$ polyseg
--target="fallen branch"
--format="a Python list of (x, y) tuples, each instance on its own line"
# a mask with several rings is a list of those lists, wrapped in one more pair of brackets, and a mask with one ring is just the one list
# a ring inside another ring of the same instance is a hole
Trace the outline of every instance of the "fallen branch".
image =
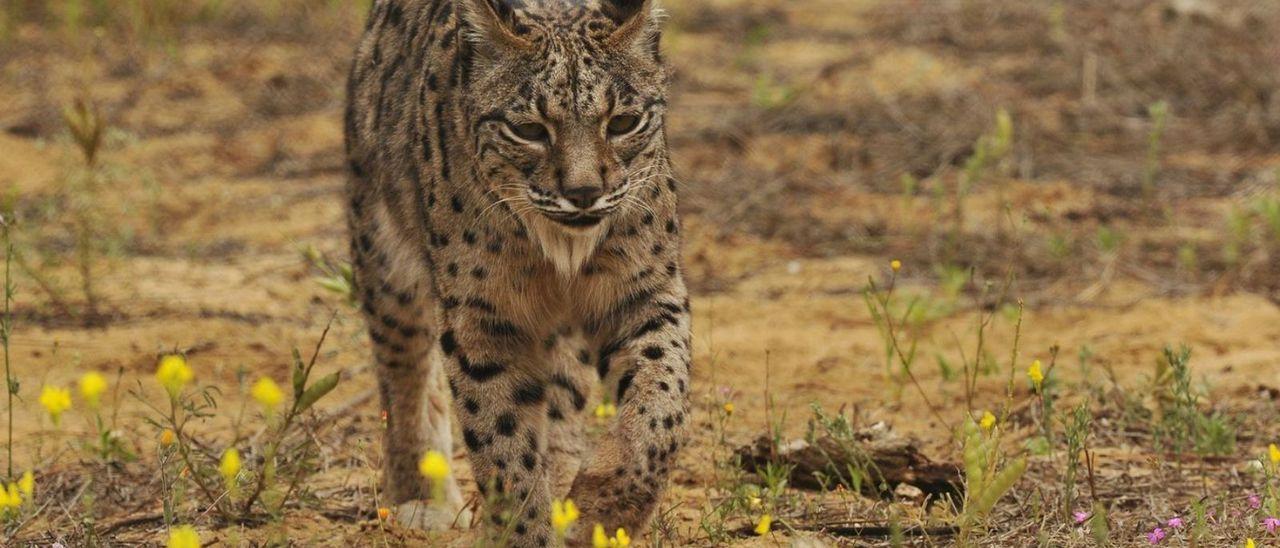
[[(840, 440), (826, 434), (811, 442), (796, 440), (775, 448), (769, 436), (761, 436), (752, 443), (736, 450), (743, 467), (750, 472), (762, 471), (768, 463), (789, 465), (791, 469), (789, 480), (791, 486), (807, 489), (830, 489), (840, 484), (852, 489), (860, 486), (863, 495), (884, 497), (891, 494), (902, 484), (913, 486), (931, 498), (954, 497), (958, 500), (962, 497), (963, 489), (958, 465), (954, 463), (936, 462), (925, 456), (912, 441), (900, 437), (887, 435), (884, 430), (865, 430), (858, 433), (853, 440)], [(859, 482), (850, 477), (854, 473), (862, 474)]]

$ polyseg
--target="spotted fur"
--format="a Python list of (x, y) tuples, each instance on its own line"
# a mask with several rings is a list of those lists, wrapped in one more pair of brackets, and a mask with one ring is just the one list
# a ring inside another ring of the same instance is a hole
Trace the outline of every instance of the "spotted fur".
[[(376, 0), (351, 72), (346, 127), (349, 164), (348, 215), (357, 283), (376, 357), (382, 405), (387, 411), (383, 492), (392, 504), (419, 510), (431, 491), (415, 468), (425, 450), (452, 451), (450, 415), (456, 415), (478, 485), (489, 501), (487, 534), (516, 546), (541, 546), (554, 542), (548, 519), (552, 499), (568, 496), (582, 509), (581, 527), (571, 544), (585, 542), (594, 523), (642, 533), (661, 495), (673, 459), (687, 437), (690, 356), (690, 311), (679, 259), (680, 238), (675, 179), (671, 176), (665, 133), (667, 73), (658, 49), (660, 13), (650, 0)], [(619, 415), (595, 447), (587, 448), (582, 436), (584, 413), (597, 392), (618, 404)], [(462, 492), (450, 482), (444, 508), (460, 508)]]

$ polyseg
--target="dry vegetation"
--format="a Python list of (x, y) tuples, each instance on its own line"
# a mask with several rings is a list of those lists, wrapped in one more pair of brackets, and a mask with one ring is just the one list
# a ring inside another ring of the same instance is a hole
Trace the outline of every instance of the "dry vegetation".
[[(694, 288), (696, 432), (650, 535), (637, 542), (657, 546), (718, 545), (1124, 546), (1157, 543), (1200, 546), (1280, 545), (1280, 452), (1268, 452), (1280, 429), (1280, 77), (1280, 8), (1254, 0), (666, 0), (672, 16), (665, 42), (676, 76), (669, 135), (685, 190), (686, 268)], [(466, 532), (424, 533), (401, 529), (377, 513), (380, 422), (364, 332), (346, 292), (340, 116), (346, 68), (366, 3), (331, 0), (0, 0), (0, 211), (6, 227), (3, 259), (11, 286), (2, 329), (11, 400), (0, 400), (12, 441), (4, 444), (0, 509), (5, 545), (156, 545), (187, 524), (205, 545), (471, 545)], [(153, 373), (171, 355), (182, 355), (195, 380), (182, 384), (177, 362), (168, 359), (169, 392)], [(469, 489), (466, 459), (458, 453), (451, 467)]]

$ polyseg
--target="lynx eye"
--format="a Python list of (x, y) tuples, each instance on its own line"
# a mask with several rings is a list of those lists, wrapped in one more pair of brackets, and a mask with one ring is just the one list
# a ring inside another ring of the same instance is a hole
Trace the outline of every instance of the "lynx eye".
[(528, 141), (538, 142), (547, 140), (549, 136), (547, 128), (543, 124), (537, 123), (523, 123), (509, 126), (511, 130), (518, 138)]
[(624, 115), (615, 116), (609, 120), (607, 127), (609, 134), (613, 136), (620, 136), (635, 130), (640, 123), (641, 119), (636, 115), (626, 114)]

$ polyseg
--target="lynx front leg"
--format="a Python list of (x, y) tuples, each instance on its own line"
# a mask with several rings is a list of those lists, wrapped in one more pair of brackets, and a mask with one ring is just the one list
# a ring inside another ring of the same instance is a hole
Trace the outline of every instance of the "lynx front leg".
[(423, 529), (445, 529), (458, 519), (464, 502), (456, 483), (450, 478), (444, 488), (446, 500), (426, 505), (432, 489), (418, 471), (418, 461), (427, 450), (434, 450), (450, 456), (453, 446), (450, 427), (449, 406), (442, 364), (431, 354), (436, 335), (430, 298), (424, 282), (412, 281), (414, 277), (388, 268), (385, 247), (375, 247), (374, 242), (387, 246), (387, 241), (378, 238), (375, 223), (353, 223), (356, 283), (360, 291), (364, 314), (373, 346), (382, 409), (386, 412), (386, 429), (383, 436), (384, 456), (382, 490), (385, 503), (397, 509), (397, 521), (405, 526)]
[(546, 546), (552, 539), (549, 517), (551, 505), (546, 435), (548, 420), (548, 386), (536, 367), (529, 367), (530, 359), (513, 349), (521, 347), (519, 330), (510, 324), (489, 318), (455, 318), (441, 338), (441, 347), (449, 362), (449, 377), (458, 416), (477, 486), (485, 499), (487, 515), (493, 526), (486, 534), (498, 545), (522, 547)]
[(610, 532), (621, 526), (636, 535), (644, 531), (664, 489), (671, 465), (677, 452), (685, 442), (687, 429), (690, 355), (689, 315), (682, 288), (641, 307), (622, 322), (618, 337), (601, 351), (599, 366), (606, 388), (619, 404), (618, 420), (611, 432), (601, 439), (590, 463), (575, 480), (569, 496), (582, 508), (584, 526), (578, 529), (578, 541), (585, 544), (595, 523), (603, 524)]

